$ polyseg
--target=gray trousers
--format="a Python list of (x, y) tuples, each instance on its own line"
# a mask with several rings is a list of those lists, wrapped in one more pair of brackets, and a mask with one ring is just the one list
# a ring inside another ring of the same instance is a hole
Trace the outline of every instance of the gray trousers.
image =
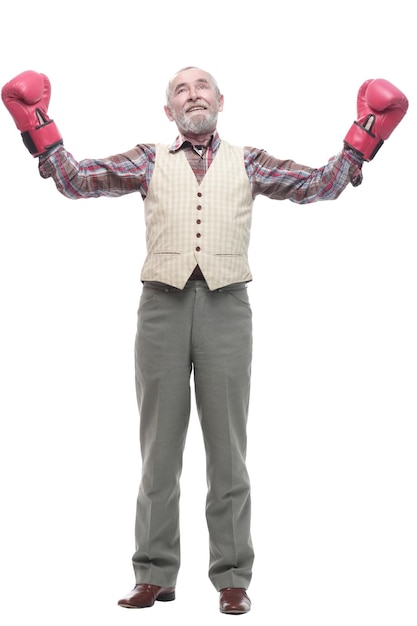
[(140, 423), (140, 444), (142, 459), (142, 473), (138, 496), (135, 531), (136, 549), (133, 560), (136, 582), (168, 586), (175, 586), (180, 563), (180, 532), (179, 497), (183, 455), (190, 414), (190, 379), (193, 371), (196, 404), (205, 446), (207, 483), (206, 516), (209, 534), (209, 577), (217, 590), (227, 587), (248, 587), (254, 558), (250, 532), (250, 484), (245, 462), (247, 441), (246, 432), (249, 400), (252, 352), (252, 315), (246, 286), (243, 282), (210, 292), (204, 281), (189, 281), (183, 290), (145, 281), (140, 301), (135, 349), (136, 384)]

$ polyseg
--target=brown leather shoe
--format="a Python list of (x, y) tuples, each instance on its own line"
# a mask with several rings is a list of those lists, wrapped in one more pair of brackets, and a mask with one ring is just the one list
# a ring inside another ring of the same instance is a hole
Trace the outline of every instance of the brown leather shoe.
[(127, 608), (143, 608), (152, 607), (156, 601), (161, 601), (163, 602), (170, 601), (175, 599), (175, 587), (165, 587), (149, 584), (136, 584), (133, 590), (123, 598), (118, 601), (118, 605)]
[(251, 606), (251, 602), (244, 588), (225, 588), (220, 591), (220, 612), (227, 614), (243, 614), (249, 612)]

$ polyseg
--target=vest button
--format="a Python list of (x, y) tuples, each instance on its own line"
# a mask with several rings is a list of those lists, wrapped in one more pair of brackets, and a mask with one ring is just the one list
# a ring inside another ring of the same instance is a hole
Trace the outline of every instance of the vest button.
[(201, 205), (197, 205), (196, 209), (197, 207), (197, 210), (201, 210), (202, 208), (202, 206)]
[(202, 249), (198, 246), (197, 245), (196, 250), (197, 252), (201, 250)]
[(202, 197), (202, 193), (200, 192), (198, 192), (197, 195), (198, 197)]
[(201, 237), (201, 233), (196, 233), (196, 237), (199, 238)]

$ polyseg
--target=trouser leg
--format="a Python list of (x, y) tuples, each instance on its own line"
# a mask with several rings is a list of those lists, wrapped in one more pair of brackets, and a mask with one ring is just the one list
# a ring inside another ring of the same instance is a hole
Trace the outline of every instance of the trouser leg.
[(135, 531), (136, 549), (133, 559), (136, 582), (168, 586), (175, 585), (180, 562), (179, 498), (183, 454), (190, 413), (190, 333), (192, 312), (189, 292), (166, 292), (144, 284), (138, 314), (138, 324), (135, 348), (136, 385), (140, 422), (140, 441), (142, 460), (142, 475), (138, 495)]
[(252, 326), (251, 311), (246, 287), (241, 285), (210, 292), (202, 290), (196, 304), (193, 332), (192, 351), (194, 366), (196, 401), (206, 449), (208, 490), (206, 504), (206, 515), (209, 532), (210, 552), (209, 577), (217, 590), (227, 587), (248, 587), (251, 579), (254, 556), (250, 531), (251, 504), (250, 499), (250, 485), (246, 464), (247, 439), (246, 434), (249, 400), (252, 351)]

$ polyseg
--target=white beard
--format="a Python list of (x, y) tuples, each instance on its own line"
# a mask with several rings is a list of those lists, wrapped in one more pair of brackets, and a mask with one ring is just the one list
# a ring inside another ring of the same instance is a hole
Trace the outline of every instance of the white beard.
[(184, 113), (179, 114), (178, 116), (174, 115), (174, 120), (180, 130), (197, 135), (199, 135), (211, 132), (216, 128), (218, 113), (217, 106), (215, 111), (202, 111), (201, 114), (195, 114), (189, 117)]

